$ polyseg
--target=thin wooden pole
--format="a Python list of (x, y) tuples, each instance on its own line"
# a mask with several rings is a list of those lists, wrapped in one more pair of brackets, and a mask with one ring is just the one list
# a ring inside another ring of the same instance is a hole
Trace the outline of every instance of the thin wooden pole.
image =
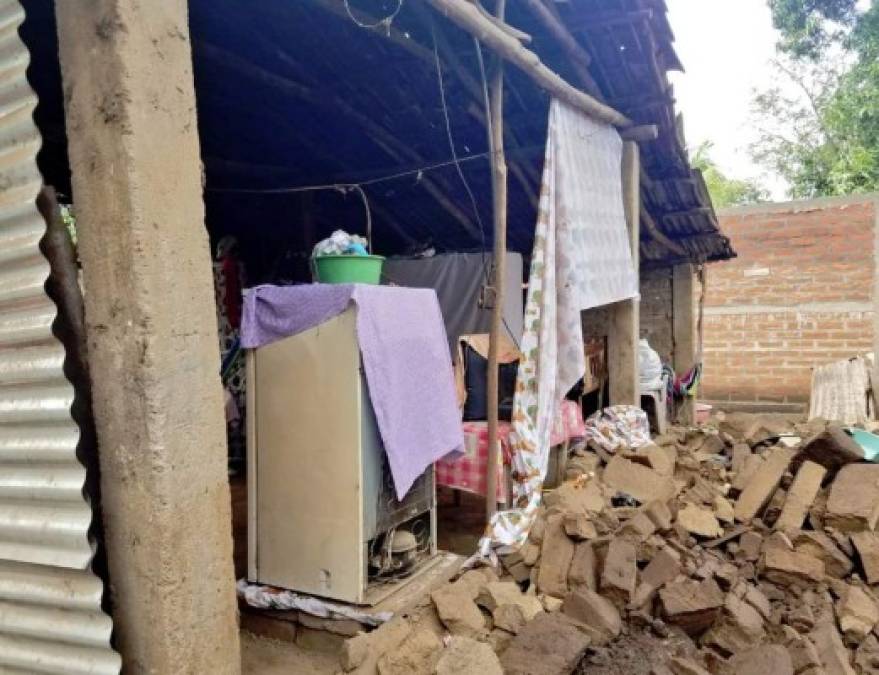
[(426, 0), (435, 9), (461, 28), (477, 38), (501, 58), (512, 63), (520, 69), (540, 87), (564, 102), (580, 110), (594, 119), (622, 128), (633, 126), (632, 121), (620, 112), (598, 101), (591, 96), (575, 87), (542, 63), (538, 55), (525, 47), (517, 39), (484, 16), (474, 4), (465, 0)]
[[(506, 264), (507, 192), (507, 168), (504, 151), (503, 108), (504, 72), (503, 60), (498, 56), (492, 59), (491, 80), (489, 84), (488, 118), (489, 141), (493, 202), (494, 243), (493, 270), (494, 301), (489, 346), (487, 384), (488, 441), (486, 514), (489, 521), (495, 513), (497, 508), (497, 469), (499, 462), (498, 427), (499, 381), (499, 344), (503, 320), (505, 270)], [(495, 15), (500, 22), (504, 20), (505, 0), (497, 0)]]

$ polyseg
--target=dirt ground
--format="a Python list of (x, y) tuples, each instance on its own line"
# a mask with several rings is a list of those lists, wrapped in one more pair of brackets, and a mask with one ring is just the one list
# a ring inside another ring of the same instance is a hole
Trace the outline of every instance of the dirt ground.
[(693, 643), (685, 634), (671, 632), (668, 638), (660, 638), (647, 629), (634, 629), (610, 644), (594, 651), (590, 650), (577, 669), (577, 675), (649, 675), (653, 667), (666, 663), (670, 657), (689, 654), (695, 651)]
[(241, 631), (242, 675), (330, 675), (339, 671), (339, 661), (336, 655), (303, 649), (294, 644), (256, 636), (246, 631)]

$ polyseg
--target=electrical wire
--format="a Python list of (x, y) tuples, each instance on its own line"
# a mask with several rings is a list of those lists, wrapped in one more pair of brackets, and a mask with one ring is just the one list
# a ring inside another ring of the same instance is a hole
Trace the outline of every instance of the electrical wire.
[(344, 0), (344, 7), (350, 19), (359, 27), (365, 29), (376, 29), (382, 27), (390, 34), (391, 25), (393, 21), (400, 12), (403, 5), (403, 0), (397, 0), (397, 6), (389, 15), (372, 24), (367, 24), (362, 22), (355, 17), (349, 5), (349, 0)]

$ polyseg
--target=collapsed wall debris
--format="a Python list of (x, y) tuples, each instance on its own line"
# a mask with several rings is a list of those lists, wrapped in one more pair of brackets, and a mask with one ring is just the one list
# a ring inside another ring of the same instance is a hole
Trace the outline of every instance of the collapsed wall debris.
[(794, 425), (780, 417), (733, 414), (715, 418), (701, 429), (674, 428), (647, 446), (600, 455), (587, 446), (578, 448), (567, 466), (567, 482), (549, 493), (526, 546), (501, 560), (501, 569), (475, 568), (431, 594), (440, 640), (429, 640), (418, 625), (401, 628), (398, 621), (349, 641), (342, 669), (349, 672), (406, 673), (460, 672), (504, 672), (518, 675), (605, 672), (599, 665), (618, 644), (655, 640), (656, 651), (627, 669), (648, 674), (828, 675), (879, 672), (879, 586), (879, 538), (874, 532), (879, 516), (879, 465), (865, 463), (850, 438), (838, 427), (817, 421)]

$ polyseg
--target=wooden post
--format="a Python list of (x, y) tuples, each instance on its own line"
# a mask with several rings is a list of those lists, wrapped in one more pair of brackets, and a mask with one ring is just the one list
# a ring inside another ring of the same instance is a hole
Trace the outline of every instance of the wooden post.
[[(611, 317), (608, 340), (609, 401), (611, 405), (632, 405), (640, 407), (639, 373), (638, 366), (638, 343), (640, 328), (638, 298), (615, 303), (611, 308)], [(638, 144), (633, 141), (624, 141), (622, 161), (622, 186), (626, 223), (629, 235), (634, 267), (637, 274), (639, 269), (640, 189), (640, 161)]]
[[(697, 358), (696, 320), (694, 287), (696, 275), (692, 263), (677, 264), (673, 269), (672, 290), (674, 361), (675, 371), (679, 376), (694, 366)], [(682, 424), (690, 424), (694, 423), (695, 397), (685, 397), (678, 411), (678, 422)]]
[[(507, 169), (504, 152), (503, 129), (503, 92), (504, 68), (502, 58), (494, 57), (492, 69), (487, 112), (493, 201), (494, 243), (493, 277), (494, 299), (489, 347), (487, 385), (488, 443), (486, 504), (486, 516), (489, 521), (497, 510), (497, 468), (499, 460), (498, 433), (498, 352), (503, 319), (506, 251), (507, 199)], [(496, 0), (496, 17), (503, 21), (505, 9), (505, 0)]]

